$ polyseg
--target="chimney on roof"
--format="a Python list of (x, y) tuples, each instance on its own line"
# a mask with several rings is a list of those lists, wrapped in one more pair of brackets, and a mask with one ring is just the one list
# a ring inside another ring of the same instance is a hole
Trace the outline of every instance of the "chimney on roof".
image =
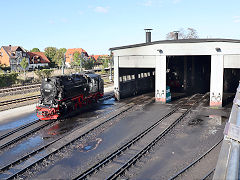
[(150, 43), (151, 41), (151, 30), (154, 30), (152, 29), (144, 29), (146, 33), (146, 43)]
[(174, 40), (178, 40), (178, 37), (179, 31), (173, 31), (174, 35)]

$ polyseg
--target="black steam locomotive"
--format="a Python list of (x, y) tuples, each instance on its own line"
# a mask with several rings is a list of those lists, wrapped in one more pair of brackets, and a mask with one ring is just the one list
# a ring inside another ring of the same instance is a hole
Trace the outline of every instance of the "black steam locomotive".
[(86, 73), (82, 74), (78, 74), (57, 76), (43, 79), (40, 89), (41, 95), (40, 100), (39, 98), (39, 103), (36, 108), (38, 118), (42, 120), (46, 120), (57, 119), (68, 115), (86, 105), (95, 102), (103, 96), (104, 90), (103, 80), (102, 80), (100, 75), (95, 74), (91, 73)]

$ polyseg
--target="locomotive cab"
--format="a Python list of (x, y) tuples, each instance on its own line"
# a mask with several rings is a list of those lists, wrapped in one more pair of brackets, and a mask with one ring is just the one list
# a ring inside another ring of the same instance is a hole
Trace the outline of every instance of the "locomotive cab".
[(89, 79), (89, 81), (90, 93), (94, 93), (98, 92), (103, 93), (104, 90), (103, 85), (103, 80), (100, 78), (102, 77), (96, 74), (87, 74), (87, 75)]

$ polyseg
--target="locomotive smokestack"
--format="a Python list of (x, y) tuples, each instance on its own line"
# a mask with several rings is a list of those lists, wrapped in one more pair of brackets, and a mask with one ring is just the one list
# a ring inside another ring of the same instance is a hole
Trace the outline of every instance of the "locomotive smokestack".
[(144, 29), (146, 33), (146, 43), (150, 43), (151, 41), (151, 30), (154, 30), (152, 29)]
[(174, 33), (174, 40), (178, 40), (178, 37), (179, 31), (173, 31)]

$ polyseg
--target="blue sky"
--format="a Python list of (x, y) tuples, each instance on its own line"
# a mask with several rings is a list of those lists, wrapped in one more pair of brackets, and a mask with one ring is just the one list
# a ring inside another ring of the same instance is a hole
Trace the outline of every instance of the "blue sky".
[(153, 28), (152, 35), (152, 41), (161, 40), (165, 39), (168, 32), (189, 27), (196, 29), (200, 38), (225, 38), (240, 39), (240, 0), (64, 0), (20, 0), (22, 1), (13, 0), (9, 1), (5, 0), (0, 0), (1, 8), (0, 13), (1, 17), (0, 24), (0, 46), (5, 45), (20, 45), (29, 50), (36, 47), (43, 51), (45, 47), (52, 46), (59, 48), (76, 48), (80, 47), (85, 49), (90, 54), (109, 54), (108, 49), (112, 47), (131, 44), (140, 43), (145, 41), (145, 35), (144, 28)]

